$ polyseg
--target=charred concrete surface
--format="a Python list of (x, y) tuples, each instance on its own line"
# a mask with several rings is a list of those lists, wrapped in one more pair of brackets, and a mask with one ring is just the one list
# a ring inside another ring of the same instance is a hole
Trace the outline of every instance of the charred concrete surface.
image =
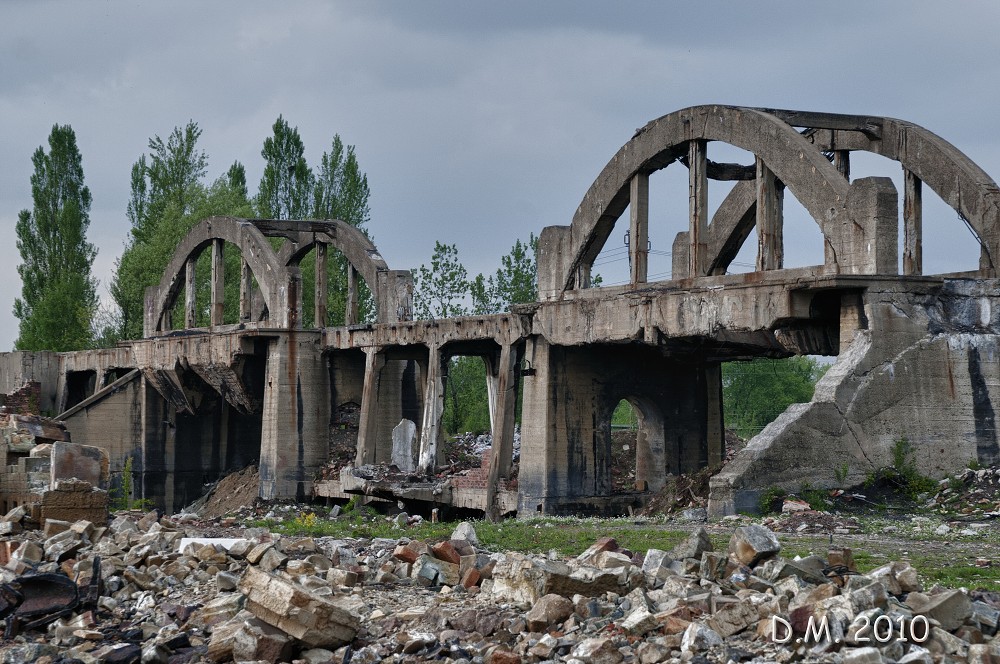
[[(1000, 254), (1000, 188), (958, 149), (920, 126), (889, 118), (701, 105), (664, 116), (639, 129), (598, 174), (568, 226), (548, 226), (540, 234), (537, 258), (539, 301), (504, 314), (413, 322), (410, 273), (390, 269), (367, 238), (344, 222), (207, 218), (182, 241), (158, 285), (147, 290), (144, 338), (109, 349), (63, 354), (14, 352), (0, 357), (0, 391), (11, 393), (28, 381), (39, 382), (41, 408), (62, 415), (75, 440), (107, 449), (115, 473), (131, 458), (139, 494), (173, 510), (196, 498), (204, 483), (249, 462), (259, 462), (262, 498), (375, 494), (479, 509), (494, 517), (502, 513), (619, 512), (640, 504), (672, 474), (720, 464), (724, 456), (721, 362), (802, 354), (839, 356), (810, 403), (794, 406), (747, 446), (713, 483), (711, 511), (723, 515), (749, 506), (762, 486), (832, 483), (835, 470), (846, 466), (852, 479), (888, 462), (894, 441), (906, 436), (922, 472), (940, 474), (1000, 455), (996, 432), (1000, 303), (995, 260)], [(450, 357), (480, 356), (486, 368), (493, 446), (481, 469), (457, 482), (434, 476), (441, 456), (443, 406)], [(672, 279), (648, 281), (649, 176), (667, 167), (688, 169), (687, 228), (674, 239)], [(923, 190), (925, 185), (954, 210), (982, 246), (968, 273), (923, 275)], [(317, 267), (314, 321), (327, 321), (327, 251), (340, 251), (348, 265), (346, 326), (304, 328), (300, 261), (312, 251)], [(634, 492), (612, 492), (610, 418), (616, 404), (625, 398), (640, 416)], [(823, 264), (789, 269), (784, 264), (784, 199), (794, 195), (823, 235)], [(614, 228), (629, 231), (630, 281), (625, 286), (601, 288), (591, 284), (592, 267)], [(851, 153), (875, 153), (901, 164), (905, 185), (901, 194), (888, 177), (850, 178)], [(225, 320), (223, 251), (228, 243), (243, 254), (238, 321)], [(754, 154), (752, 165), (712, 162), (712, 142), (726, 143)], [(752, 232), (757, 240), (756, 269), (749, 274), (726, 274)], [(211, 301), (197, 302), (196, 261), (211, 250)], [(313, 483), (335, 446), (347, 448), (344, 473)], [(520, 472), (511, 471), (515, 405), (523, 397)], [(707, 191), (712, 179), (737, 182), (712, 215)], [(374, 321), (359, 320), (362, 281), (374, 298)], [(209, 328), (196, 328), (199, 312), (208, 311)], [(405, 472), (385, 474), (396, 461)]]

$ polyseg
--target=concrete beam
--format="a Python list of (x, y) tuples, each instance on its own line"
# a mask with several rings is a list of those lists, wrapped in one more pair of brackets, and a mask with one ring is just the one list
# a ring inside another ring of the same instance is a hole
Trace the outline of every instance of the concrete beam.
[(757, 189), (756, 222), (758, 241), (758, 249), (756, 267), (758, 271), (783, 269), (783, 189), (773, 173), (759, 156), (756, 160), (757, 177), (756, 182)]

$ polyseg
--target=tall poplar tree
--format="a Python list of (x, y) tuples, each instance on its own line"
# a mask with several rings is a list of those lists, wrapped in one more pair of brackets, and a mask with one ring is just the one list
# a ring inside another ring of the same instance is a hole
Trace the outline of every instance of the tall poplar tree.
[[(208, 195), (203, 180), (207, 170), (208, 157), (197, 145), (202, 132), (197, 123), (192, 120), (182, 127), (175, 127), (166, 140), (157, 135), (150, 139), (148, 145), (150, 152), (141, 156), (131, 168), (131, 191), (126, 213), (131, 224), (130, 237), (122, 256), (118, 259), (110, 290), (120, 312), (115, 325), (118, 329), (103, 335), (105, 342), (121, 339), (136, 339), (142, 336), (145, 287), (157, 284), (178, 243), (192, 226), (200, 220), (199, 211)], [(234, 164), (237, 176), (242, 167)], [(245, 174), (243, 188), (245, 200)]]
[(16, 227), (17, 245), (22, 261), (18, 269), (22, 282), (22, 296), (15, 300), (14, 313), (20, 322), (16, 348), (20, 350), (42, 350), (65, 351), (87, 348), (92, 340), (91, 325), (97, 305), (96, 286), (91, 270), (97, 251), (86, 239), (91, 201), (90, 189), (85, 186), (81, 155), (78, 149), (74, 130), (68, 125), (54, 125), (50, 134), (48, 154), (40, 145), (32, 157), (34, 172), (30, 179), (34, 209), (20, 211)]
[(304, 146), (297, 129), (289, 126), (280, 114), (273, 127), (273, 136), (266, 138), (261, 153), (265, 161), (265, 165), (256, 200), (258, 211), (262, 216), (277, 219), (303, 219), (308, 217), (311, 211), (314, 182), (313, 174), (304, 157)]

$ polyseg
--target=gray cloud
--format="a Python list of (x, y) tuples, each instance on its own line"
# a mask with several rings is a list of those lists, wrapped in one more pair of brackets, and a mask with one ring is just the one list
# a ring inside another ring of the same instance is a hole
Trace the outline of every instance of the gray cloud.
[[(17, 210), (30, 206), (30, 156), (56, 122), (74, 125), (94, 199), (90, 237), (101, 249), (94, 271), (106, 284), (128, 233), (125, 217), (129, 168), (154, 134), (164, 135), (190, 118), (200, 123), (213, 179), (237, 158), (246, 164), (252, 187), (261, 174), (260, 146), (279, 112), (299, 128), (313, 164), (336, 133), (355, 146), (372, 188), (372, 233), (390, 265), (406, 269), (428, 261), (435, 238), (456, 243), (471, 272), (490, 271), (514, 241), (551, 224), (567, 224), (592, 179), (635, 128), (660, 115), (688, 105), (713, 102), (890, 115), (916, 121), (952, 141), (992, 174), (1000, 171), (993, 112), (1000, 104), (995, 33), (1000, 7), (987, 1), (949, 6), (931, 2), (751, 3), (428, 2), (330, 3), (195, 2), (141, 3), (6, 2), (0, 5), (0, 226), (12, 241)], [(939, 269), (959, 269), (975, 262), (947, 210), (935, 208), (943, 230), (932, 252)], [(0, 263), (0, 347), (11, 346), (17, 323), (8, 311), (20, 289), (15, 257)], [(662, 197), (657, 240), (663, 247), (686, 211), (686, 199)], [(816, 233), (803, 222), (803, 232), (789, 231), (789, 256), (812, 257)]]

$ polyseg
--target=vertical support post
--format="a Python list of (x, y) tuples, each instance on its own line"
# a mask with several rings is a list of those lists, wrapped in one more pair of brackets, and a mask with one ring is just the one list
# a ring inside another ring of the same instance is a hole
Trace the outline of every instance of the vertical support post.
[(185, 329), (196, 328), (196, 258), (190, 257), (187, 261), (185, 267), (185, 310), (184, 323)]
[(358, 273), (353, 265), (348, 264), (347, 269), (347, 297), (345, 311), (345, 325), (355, 325), (359, 323)]
[(425, 473), (433, 472), (437, 457), (437, 445), (440, 432), (440, 425), (444, 404), (444, 386), (442, 374), (442, 356), (440, 352), (440, 347), (436, 344), (430, 344), (429, 349), (429, 355), (425, 382), (423, 411), (418, 462), (418, 472)]
[(922, 181), (910, 170), (904, 168), (904, 240), (903, 275), (922, 275)]
[(240, 287), (240, 320), (245, 322), (252, 319), (253, 282), (252, 271), (247, 261), (243, 259), (242, 263)]
[(773, 172), (758, 155), (756, 161), (756, 185), (757, 189), (756, 222), (758, 241), (758, 251), (756, 265), (756, 271), (775, 270), (783, 268), (783, 194), (782, 189)]
[(850, 180), (850, 150), (834, 150), (834, 166), (845, 179)]
[(215, 326), (224, 324), (224, 239), (214, 239), (212, 243), (211, 284), (211, 296), (210, 325)]
[(492, 521), (498, 521), (502, 515), (500, 506), (497, 500), (498, 482), (501, 477), (510, 477), (513, 452), (513, 439), (518, 382), (517, 368), (519, 361), (518, 354), (509, 343), (504, 343), (501, 348), (499, 361), (496, 367), (496, 386), (492, 403), (491, 421), (493, 441), (486, 490), (486, 517)]
[(689, 278), (704, 276), (707, 269), (708, 216), (707, 177), (707, 141), (699, 139), (689, 141), (688, 165), (689, 169), (689, 240), (690, 244), (689, 265)]
[(648, 271), (648, 219), (649, 197), (649, 175), (645, 173), (638, 173), (631, 179), (630, 196), (630, 242), (629, 246), (631, 273), (631, 283), (646, 283)]
[(581, 264), (577, 270), (576, 289), (591, 288), (591, 280), (592, 264)]
[(375, 463), (377, 447), (377, 437), (379, 389), (382, 369), (385, 365), (385, 357), (383, 352), (376, 348), (365, 348), (366, 357), (361, 409), (359, 420), (359, 429), (356, 458), (356, 465), (360, 466)]
[(327, 278), (327, 245), (318, 241), (315, 245), (315, 284), (314, 299), (315, 307), (314, 328), (325, 328), (327, 321), (327, 299), (328, 295)]
[(722, 393), (721, 364), (705, 366), (706, 387), (707, 447), (707, 459), (709, 468), (717, 469), (721, 467), (725, 453), (724, 444), (724, 419)]

